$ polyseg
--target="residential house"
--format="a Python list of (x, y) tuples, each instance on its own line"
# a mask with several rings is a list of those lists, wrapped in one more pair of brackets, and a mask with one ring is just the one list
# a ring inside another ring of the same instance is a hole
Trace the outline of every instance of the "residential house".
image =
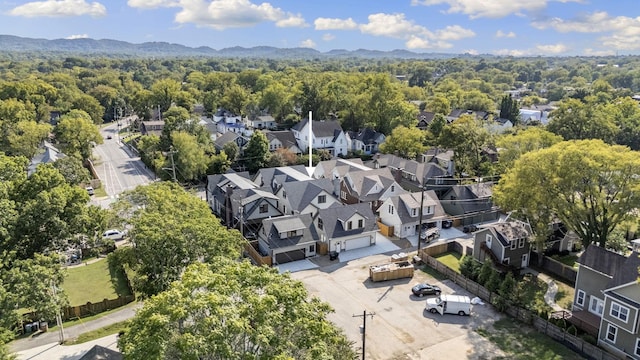
[(244, 122), (248, 128), (253, 129), (257, 129), (261, 130), (268, 129), (273, 130), (277, 128), (277, 124), (274, 118), (269, 114), (265, 112), (261, 112), (260, 114), (251, 114), (244, 119)]
[(429, 149), (422, 154), (422, 163), (434, 163), (445, 169), (448, 175), (454, 176), (455, 172), (455, 165), (454, 158), (455, 152), (451, 149), (441, 149), (437, 147), (434, 147)]
[(242, 154), (245, 147), (248, 143), (250, 139), (238, 133), (234, 132), (227, 132), (218, 136), (214, 141), (215, 150), (219, 151), (223, 150), (225, 145), (231, 142), (237, 143), (236, 144), (240, 150), (240, 154)]
[(376, 211), (385, 200), (391, 196), (401, 194), (406, 192), (394, 178), (389, 168), (383, 168), (381, 169), (375, 169), (356, 171), (351, 171), (345, 174), (340, 183), (340, 201), (345, 204), (369, 203), (372, 210)]
[(140, 131), (142, 135), (151, 135), (151, 134), (159, 136), (161, 135), (165, 124), (164, 120), (153, 120), (151, 121), (142, 121), (140, 124)]
[(264, 132), (266, 136), (269, 143), (269, 148), (272, 152), (282, 148), (286, 149), (297, 155), (301, 155), (302, 151), (298, 146), (295, 138), (292, 132), (287, 130), (282, 131), (266, 131)]
[(256, 189), (260, 187), (251, 180), (248, 173), (234, 173), (207, 175), (206, 200), (213, 213), (219, 217), (228, 227), (234, 227), (238, 224), (233, 220), (237, 218), (232, 211), (230, 201), (231, 196), (235, 190), (241, 190)]
[(418, 124), (417, 122), (417, 127), (422, 130), (426, 130), (430, 127), (429, 126), (433, 121), (435, 117), (435, 113), (432, 112), (422, 111), (417, 115)]
[(545, 125), (549, 122), (549, 115), (552, 108), (530, 109), (523, 109), (525, 108), (519, 110), (520, 116), (520, 120), (521, 118), (523, 124), (539, 123)]
[(575, 287), (575, 293), (570, 322), (590, 333), (598, 338), (598, 345), (619, 356), (634, 359), (640, 359), (640, 285), (637, 280), (640, 263), (638, 252), (634, 251), (628, 257), (591, 244), (578, 259), (578, 271)]
[(55, 110), (54, 111), (50, 111), (49, 123), (50, 125), (55, 127), (58, 123), (60, 120), (62, 113), (61, 115), (61, 111)]
[(348, 150), (348, 139), (340, 124), (337, 120), (312, 121), (312, 137), (310, 141), (309, 136), (309, 119), (305, 118), (296, 124), (291, 128), (299, 148), (304, 152), (308, 151), (309, 146), (316, 150), (327, 150), (333, 156), (346, 155)]
[(315, 215), (319, 209), (327, 208), (340, 202), (335, 195), (337, 186), (337, 180), (321, 179), (304, 181), (294, 181), (284, 182), (273, 192), (279, 199), (279, 209), (282, 214), (292, 215), (309, 213)]
[(290, 166), (266, 168), (259, 169), (252, 180), (261, 187), (265, 187), (267, 186), (271, 188), (272, 193), (275, 193), (277, 190), (283, 183), (293, 181), (303, 181), (314, 180), (308, 173), (307, 168), (303, 165), (296, 165), (294, 166)]
[(420, 223), (420, 206), (422, 203), (422, 223), (424, 227), (434, 227), (441, 229), (443, 220), (446, 220), (447, 216), (436, 194), (432, 189), (424, 192), (405, 193), (392, 196), (386, 199), (378, 209), (378, 215), (381, 223), (387, 226), (393, 226), (394, 236), (402, 238), (418, 235)]
[(354, 171), (364, 171), (371, 170), (371, 168), (365, 165), (360, 158), (347, 159), (335, 158), (330, 160), (320, 161), (315, 167), (312, 177), (316, 179), (324, 178), (331, 179), (342, 179), (347, 174)]
[(251, 188), (249, 189), (240, 189), (232, 191), (230, 198), (230, 205), (233, 218), (233, 222), (240, 231), (248, 238), (252, 237), (258, 233), (263, 219), (285, 215), (279, 209), (279, 198), (267, 189)]
[(460, 117), (464, 115), (469, 115), (473, 117), (478, 120), (484, 121), (488, 119), (491, 115), (491, 113), (484, 111), (478, 111), (459, 109), (454, 109), (445, 117), (448, 123), (452, 123)]
[(60, 151), (50, 143), (45, 140), (43, 144), (38, 150), (36, 154), (30, 161), (27, 171), (27, 176), (31, 176), (36, 170), (38, 165), (43, 164), (52, 163), (62, 158), (66, 157), (66, 155)]
[(486, 121), (483, 126), (489, 133), (494, 134), (502, 134), (513, 127), (513, 122), (508, 119), (497, 117)]
[(319, 238), (317, 231), (310, 214), (299, 214), (267, 219), (263, 220), (261, 229), (258, 235), (258, 242), (260, 251), (264, 254), (268, 254), (271, 258), (274, 265), (300, 260), (316, 255), (316, 244)]
[(319, 245), (331, 251), (342, 252), (374, 245), (376, 241), (377, 227), (376, 219), (372, 210), (367, 204), (351, 204), (347, 205), (337, 204), (328, 208), (319, 210), (314, 222), (319, 235)]
[(370, 155), (379, 152), (379, 145), (383, 143), (386, 139), (385, 135), (374, 130), (369, 128), (366, 128), (356, 132), (351, 131), (347, 133), (350, 143), (350, 150), (354, 152), (362, 152), (363, 154)]
[(404, 188), (410, 191), (418, 191), (424, 188), (431, 190), (436, 190), (451, 183), (452, 175), (449, 170), (453, 168), (453, 163), (450, 162), (451, 166), (447, 169), (440, 166), (437, 161), (433, 162), (421, 162), (406, 159), (390, 154), (376, 154), (372, 161), (372, 167), (376, 169), (381, 168), (389, 168), (397, 182)]
[(465, 185), (455, 185), (450, 187), (440, 198), (443, 207), (446, 213), (450, 215), (455, 221), (456, 225), (465, 225), (484, 222), (498, 219), (499, 215), (499, 209), (494, 204), (492, 200), (492, 191), (493, 183), (487, 182), (483, 183), (477, 183)]
[(522, 221), (508, 221), (495, 223), (480, 229), (474, 233), (474, 242), (473, 255), (475, 259), (483, 263), (487, 260), (491, 260), (498, 269), (503, 269), (512, 268), (519, 269), (528, 267), (530, 258), (530, 251), (531, 247), (529, 239), (532, 233), (530, 226)]
[(222, 108), (219, 108), (213, 116), (213, 120), (216, 125), (216, 129), (218, 133), (223, 134), (228, 132), (232, 132), (246, 136), (251, 136), (252, 132), (247, 129), (244, 123), (241, 118), (241, 116), (233, 114), (233, 113)]

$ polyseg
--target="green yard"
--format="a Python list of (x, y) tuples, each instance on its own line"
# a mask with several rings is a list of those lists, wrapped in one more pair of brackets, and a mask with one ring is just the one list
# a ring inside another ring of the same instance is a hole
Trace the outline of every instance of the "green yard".
[(458, 273), (460, 273), (460, 261), (462, 260), (462, 256), (459, 253), (455, 252), (449, 252), (442, 254), (435, 257), (437, 260), (444, 264)]
[(88, 302), (99, 302), (105, 299), (113, 299), (119, 296), (130, 295), (129, 291), (126, 284), (126, 280), (119, 272), (110, 270), (107, 259), (102, 259), (98, 261), (87, 265), (81, 265), (69, 268), (67, 272), (68, 274), (62, 286), (69, 298), (69, 302), (71, 306), (75, 306), (85, 304)]

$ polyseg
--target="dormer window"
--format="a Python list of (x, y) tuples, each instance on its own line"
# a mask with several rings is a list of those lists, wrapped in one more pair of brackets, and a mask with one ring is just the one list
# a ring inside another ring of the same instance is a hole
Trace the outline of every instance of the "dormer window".
[(358, 222), (358, 228), (362, 228), (364, 227), (364, 223), (363, 219), (359, 219)]
[(287, 199), (286, 198), (286, 191), (283, 190), (282, 194), (283, 198)]
[(347, 230), (352, 230), (352, 221), (348, 221), (347, 224)]
[(391, 192), (394, 192), (395, 190), (395, 185), (392, 185), (391, 188)]
[(326, 195), (321, 195), (319, 196), (318, 197), (318, 203), (323, 204), (321, 203), (326, 203)]

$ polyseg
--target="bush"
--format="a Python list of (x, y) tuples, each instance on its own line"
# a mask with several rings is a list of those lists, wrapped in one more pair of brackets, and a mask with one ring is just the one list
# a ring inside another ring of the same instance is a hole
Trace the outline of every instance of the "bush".
[(491, 275), (496, 272), (488, 261), (485, 261), (480, 268), (477, 278), (477, 282), (482, 285), (486, 287), (487, 282), (488, 282), (491, 277)]
[(567, 333), (568, 333), (574, 336), (577, 336), (577, 328), (573, 325), (572, 325), (567, 328)]
[(593, 345), (597, 345), (597, 341), (595, 337), (589, 334), (583, 334), (581, 337), (584, 341), (588, 343)]
[(476, 281), (480, 270), (480, 265), (473, 257), (469, 256), (464, 256), (460, 263), (460, 270), (461, 274), (471, 280)]

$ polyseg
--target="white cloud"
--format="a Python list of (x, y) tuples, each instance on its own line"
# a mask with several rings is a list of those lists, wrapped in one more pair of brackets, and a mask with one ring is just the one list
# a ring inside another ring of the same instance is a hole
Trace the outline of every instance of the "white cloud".
[(14, 16), (35, 17), (69, 17), (87, 15), (94, 17), (101, 17), (107, 15), (107, 10), (103, 4), (96, 2), (88, 3), (84, 0), (47, 0), (43, 1), (29, 2), (16, 7), (9, 11), (9, 14)]
[(538, 45), (535, 47), (535, 51), (536, 51), (541, 55), (559, 54), (567, 52), (569, 50), (567, 46), (563, 44), (559, 43), (557, 44), (542, 45)]
[(586, 33), (608, 33), (598, 39), (598, 45), (612, 48), (616, 50), (636, 50), (640, 49), (640, 17), (633, 18), (625, 16), (618, 16), (616, 17), (610, 16), (607, 12), (601, 11), (583, 15), (572, 19), (554, 18), (536, 21), (531, 24), (536, 28), (541, 30), (550, 29), (565, 33), (571, 32)]
[(273, 6), (269, 2), (264, 2), (257, 5), (248, 0), (128, 0), (128, 5), (132, 7), (150, 9), (162, 7), (175, 7), (180, 9), (175, 16), (175, 21), (180, 24), (194, 24), (200, 27), (209, 27), (218, 30), (223, 30), (228, 28), (249, 27), (265, 22), (273, 22), (278, 27), (304, 27), (308, 25), (300, 14), (294, 14)]
[(314, 48), (316, 47), (316, 43), (312, 40), (310, 39), (306, 39), (300, 43), (300, 47), (307, 48)]
[(65, 38), (66, 39), (72, 40), (77, 39), (81, 39), (88, 38), (90, 37), (86, 34), (73, 34), (75, 35), (71, 35)]
[(498, 30), (495, 35), (496, 37), (501, 38), (515, 38), (516, 36), (516, 34), (512, 31), (506, 33), (501, 30)]
[(552, 56), (568, 52), (570, 50), (565, 44), (557, 43), (559, 44), (537, 45), (533, 48), (525, 49), (501, 49), (494, 52), (497, 55), (502, 55), (519, 57), (524, 56)]
[(452, 26), (447, 26), (446, 28), (438, 30), (434, 33), (436, 38), (442, 40), (459, 40), (465, 38), (474, 37), (475, 33), (472, 30), (463, 28), (457, 24)]
[(345, 19), (331, 18), (317, 18), (314, 22), (315, 30), (349, 30), (356, 29), (358, 25), (352, 18)]
[(333, 34), (329, 33), (326, 33), (322, 35), (322, 39), (325, 41), (331, 41), (335, 39), (335, 36)]
[(615, 55), (615, 52), (610, 50), (596, 50), (591, 48), (588, 48), (584, 49), (584, 54), (588, 56), (610, 56)]
[(473, 49), (467, 49), (469, 50), (465, 50), (464, 53), (472, 55), (477, 55), (480, 53), (477, 50)]
[(412, 0), (411, 5), (423, 5), (427, 6), (443, 4), (448, 5), (447, 13), (460, 13), (468, 15), (471, 19), (484, 17), (493, 18), (499, 18), (514, 14), (521, 15), (525, 12), (531, 12), (538, 11), (545, 8), (549, 1), (570, 2), (575, 2), (582, 3), (584, 0), (492, 0), (488, 1), (470, 0)]

